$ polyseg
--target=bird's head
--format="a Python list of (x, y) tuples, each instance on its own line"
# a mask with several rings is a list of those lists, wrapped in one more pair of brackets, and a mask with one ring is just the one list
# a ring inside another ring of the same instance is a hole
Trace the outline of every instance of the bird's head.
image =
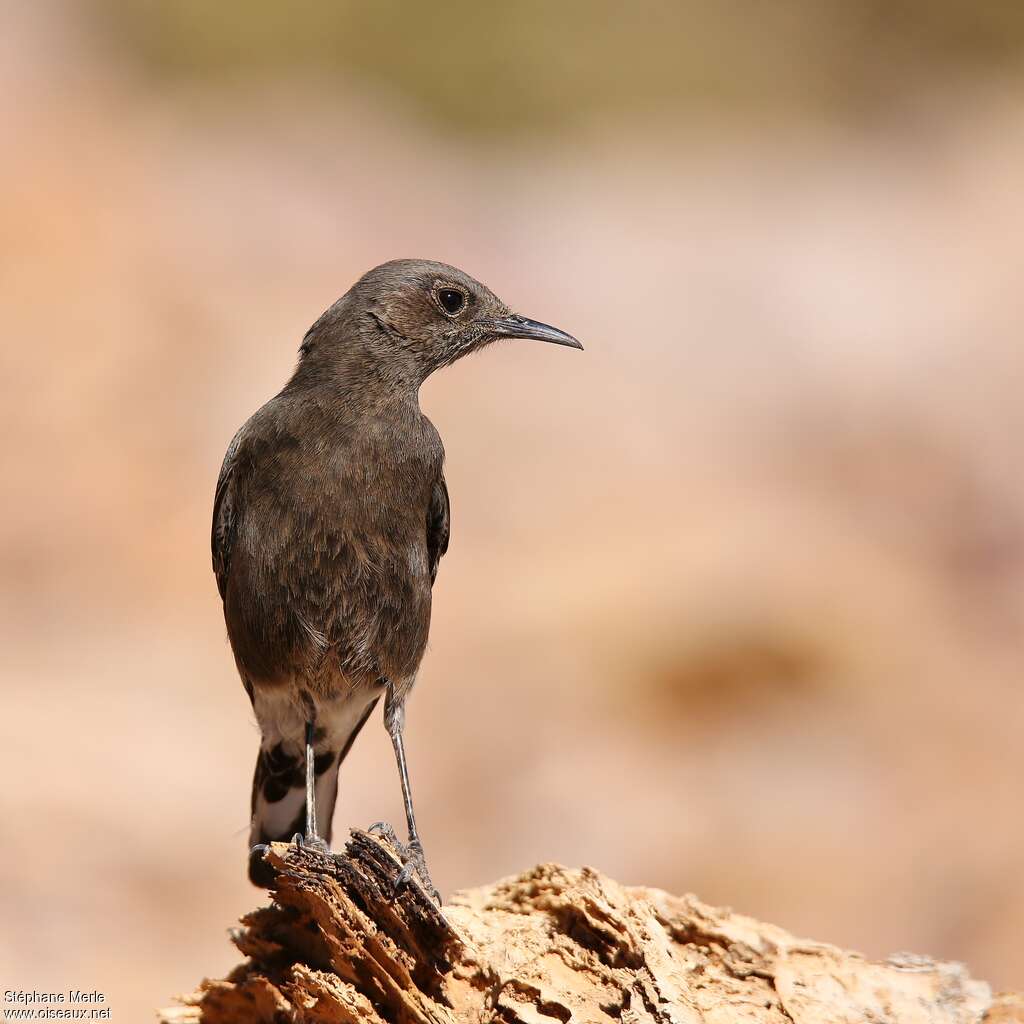
[(436, 370), (501, 338), (532, 339), (582, 349), (580, 342), (559, 329), (515, 313), (487, 287), (455, 267), (433, 261), (405, 259), (388, 262), (369, 271), (313, 325), (303, 342), (303, 358), (312, 356), (345, 358), (345, 351), (357, 337), (367, 348), (361, 354), (411, 369), (422, 380)]

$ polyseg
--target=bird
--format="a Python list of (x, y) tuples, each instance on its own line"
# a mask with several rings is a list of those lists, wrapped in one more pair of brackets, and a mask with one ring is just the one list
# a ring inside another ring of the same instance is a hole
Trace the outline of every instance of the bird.
[(392, 840), (402, 860), (396, 891), (416, 876), (438, 903), (417, 829), (404, 742), (405, 708), (427, 646), (434, 583), (451, 534), (450, 500), (444, 473), (445, 450), (437, 430), (420, 409), (419, 388), (430, 374), (501, 339), (530, 339), (582, 350), (581, 342), (563, 330), (515, 313), (487, 287), (456, 267), (430, 260), (400, 259), (372, 268), (318, 318), (302, 338), (295, 370), (285, 386), (242, 425), (228, 446), (214, 493), (212, 559), (231, 650), (261, 734), (252, 787), (248, 871), (252, 883), (270, 889), (275, 877), (264, 856), (270, 842), (289, 841), (329, 855), (340, 766), (382, 696), (384, 724), (393, 744), (409, 837), (402, 843), (387, 823), (370, 826)]

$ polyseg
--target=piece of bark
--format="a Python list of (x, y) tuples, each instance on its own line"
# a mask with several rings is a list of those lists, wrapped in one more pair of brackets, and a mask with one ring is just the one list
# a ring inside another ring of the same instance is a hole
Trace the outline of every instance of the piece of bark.
[(489, 887), (459, 893), (440, 912), (415, 881), (396, 896), (393, 883), (400, 866), (392, 848), (375, 836), (355, 830), (344, 854), (331, 857), (278, 844), (266, 855), (279, 874), (273, 904), (248, 914), (232, 938), (247, 960), (223, 980), (209, 981), (158, 1018), (165, 1024), (358, 1024), (613, 1024), (962, 1024), (1024, 1024), (1024, 998), (1012, 995), (993, 997), (987, 984), (971, 979), (962, 965), (903, 954), (878, 963), (826, 944), (799, 940), (779, 928), (655, 889), (624, 887), (588, 868), (572, 870), (551, 863)]

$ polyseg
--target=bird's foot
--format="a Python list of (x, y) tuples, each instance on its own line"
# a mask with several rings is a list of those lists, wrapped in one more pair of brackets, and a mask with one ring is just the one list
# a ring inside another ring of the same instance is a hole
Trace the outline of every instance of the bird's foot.
[(330, 846), (325, 840), (316, 835), (304, 835), (301, 833), (296, 833), (293, 837), (292, 842), (298, 850), (308, 849), (321, 854), (327, 855), (331, 854)]
[(417, 838), (404, 845), (402, 852), (402, 857), (404, 865), (395, 882), (396, 892), (401, 892), (410, 882), (414, 874), (418, 876), (423, 888), (439, 907), (442, 903), (441, 895), (434, 885), (428, 871), (421, 841)]
[[(249, 852), (248, 874), (251, 882), (259, 888), (272, 889), (276, 887), (277, 873), (265, 857), (270, 851), (270, 844), (261, 843), (253, 846)], [(296, 833), (291, 841), (297, 851), (309, 850), (330, 856), (330, 846), (319, 836), (305, 836), (301, 833)]]
[(367, 830), (370, 834), (378, 835), (382, 838), (397, 851), (403, 851), (405, 845), (400, 841), (394, 828), (387, 821), (378, 821), (371, 825)]
[(379, 835), (397, 852), (403, 865), (395, 880), (395, 894), (400, 893), (411, 881), (414, 875), (418, 876), (421, 886), (439, 907), (443, 903), (440, 894), (433, 883), (427, 868), (422, 844), (418, 838), (405, 843), (399, 840), (394, 828), (388, 822), (377, 822), (368, 829), (370, 833)]

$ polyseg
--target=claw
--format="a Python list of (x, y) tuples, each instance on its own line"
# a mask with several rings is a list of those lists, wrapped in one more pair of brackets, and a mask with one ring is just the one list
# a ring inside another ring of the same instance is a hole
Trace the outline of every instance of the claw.
[(400, 852), (404, 850), (404, 846), (398, 838), (397, 834), (392, 826), (387, 821), (378, 821), (371, 825), (367, 830), (369, 833), (378, 835)]
[(423, 888), (439, 907), (442, 902), (440, 894), (433, 884), (428, 871), (422, 846), (419, 840), (414, 840), (407, 845), (403, 851), (403, 867), (396, 878), (395, 885), (396, 894), (404, 890), (412, 880), (414, 875), (418, 875)]
[(433, 884), (427, 869), (422, 845), (418, 839), (405, 844), (399, 840), (393, 827), (388, 822), (376, 822), (366, 831), (378, 835), (391, 845), (398, 854), (403, 866), (396, 876), (394, 884), (395, 895), (399, 894), (410, 884), (414, 875), (418, 876), (423, 888), (440, 907), (442, 902), (440, 894)]
[(297, 833), (292, 837), (292, 842), (298, 851), (311, 850), (318, 853), (327, 854), (331, 852), (328, 844), (320, 836), (305, 836), (301, 833)]

